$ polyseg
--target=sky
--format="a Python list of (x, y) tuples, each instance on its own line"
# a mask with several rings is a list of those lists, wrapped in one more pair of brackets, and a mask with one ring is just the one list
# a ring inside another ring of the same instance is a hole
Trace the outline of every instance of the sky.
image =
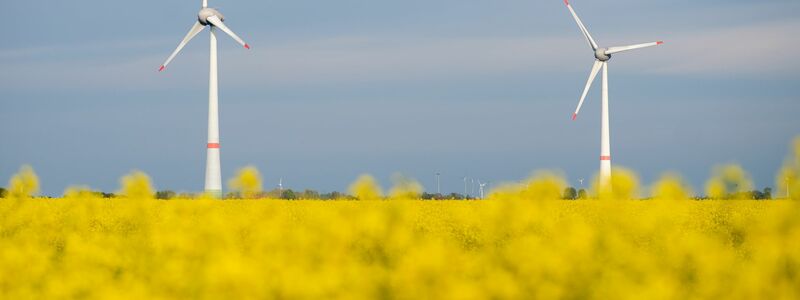
[[(209, 0), (226, 16), (226, 24), (254, 48), (248, 52), (226, 36), (219, 37), (221, 137), (223, 186), (239, 167), (254, 165), (263, 173), (265, 189), (274, 188), (282, 177), (285, 188), (342, 191), (361, 173), (371, 173), (388, 189), (393, 173), (417, 178), (430, 193), (436, 190), (435, 172), (441, 173), (441, 192), (464, 192), (464, 177), (471, 177), (467, 192), (473, 193), (471, 178), (495, 184), (523, 179), (536, 170), (558, 170), (577, 188), (585, 177), (584, 188), (599, 168), (600, 80), (594, 85), (576, 122), (570, 119), (595, 58), (561, 0), (536, 1), (442, 0), (237, 1)], [(83, 185), (106, 191), (118, 190), (120, 176), (138, 169), (150, 175), (157, 189), (201, 192), (204, 180), (208, 99), (208, 32), (200, 33), (162, 73), (156, 71), (195, 21), (201, 1), (112, 1), (86, 0), (82, 1), (14, 1), (3, 6), (8, 25), (0, 51), (0, 187), (24, 164), (32, 165), (40, 178), (43, 194), (58, 196), (70, 185)], [(609, 65), (610, 85), (611, 145), (613, 164), (637, 170), (644, 185), (655, 181), (665, 171), (679, 172), (700, 192), (714, 165), (738, 163), (750, 172), (757, 188), (772, 186), (793, 137), (800, 134), (800, 100), (798, 94), (800, 63), (795, 54), (800, 47), (800, 2), (793, 0), (742, 1), (634, 0), (604, 1), (572, 0), (575, 9), (601, 47), (664, 40), (665, 45), (614, 55)]]

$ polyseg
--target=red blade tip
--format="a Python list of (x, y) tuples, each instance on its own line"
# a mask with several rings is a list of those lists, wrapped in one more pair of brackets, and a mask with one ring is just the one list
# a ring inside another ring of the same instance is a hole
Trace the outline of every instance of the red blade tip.
[(249, 44), (245, 44), (244, 46), (246, 49), (250, 49), (250, 48)]
[(569, 4), (568, 0), (564, 0), (565, 5), (569, 5)]
[(572, 116), (572, 120), (576, 120), (577, 116), (577, 115), (575, 112)]
[(164, 70), (165, 68), (166, 67), (162, 65), (161, 67), (160, 65), (159, 72), (160, 72)]
[(663, 44), (665, 42), (661, 41), (659, 41), (658, 40), (657, 45)]

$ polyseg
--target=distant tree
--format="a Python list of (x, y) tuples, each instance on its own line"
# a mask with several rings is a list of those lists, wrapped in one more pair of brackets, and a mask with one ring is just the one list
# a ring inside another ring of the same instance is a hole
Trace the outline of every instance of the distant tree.
[(175, 198), (184, 199), (192, 199), (196, 198), (197, 195), (193, 194), (194, 193), (181, 192), (176, 195)]
[(580, 189), (577, 194), (577, 199), (586, 199), (588, 198), (588, 194), (585, 189)]
[(578, 197), (578, 193), (575, 188), (571, 187), (567, 187), (565, 190), (563, 195), (563, 199), (570, 200), (574, 200)]
[(300, 198), (303, 199), (320, 199), (320, 195), (317, 191), (309, 189), (306, 189), (301, 193)]
[(747, 192), (744, 192), (737, 197), (735, 198), (742, 199), (766, 200), (772, 199), (772, 189), (768, 187), (766, 188), (765, 188), (761, 191), (755, 190)]
[(337, 191), (332, 191), (334, 192), (325, 193), (320, 195), (319, 198), (319, 199), (326, 200), (333, 200), (349, 198), (348, 196), (341, 193)]
[(164, 200), (168, 200), (174, 198), (175, 198), (176, 194), (174, 191), (168, 190), (164, 190), (162, 191), (157, 191), (156, 194), (156, 199)]
[(5, 188), (0, 188), (0, 198), (5, 198), (6, 192), (7, 192)]
[(459, 193), (451, 193), (445, 197), (443, 197), (443, 199), (454, 200), (464, 200), (468, 198)]
[(442, 200), (446, 198), (441, 194), (439, 193), (429, 193), (425, 192), (421, 194), (421, 199), (428, 200)]
[(276, 199), (280, 199), (282, 195), (282, 190), (276, 188), (269, 191), (263, 192), (259, 195), (263, 198)]
[(283, 190), (280, 198), (283, 199), (290, 200), (294, 200), (298, 198), (296, 194), (293, 190), (289, 189), (285, 190)]

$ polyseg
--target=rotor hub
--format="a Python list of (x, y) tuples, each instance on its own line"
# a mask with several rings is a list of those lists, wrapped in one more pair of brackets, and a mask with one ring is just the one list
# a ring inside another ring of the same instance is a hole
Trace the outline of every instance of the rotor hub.
[(216, 16), (221, 20), (224, 21), (224, 16), (220, 12), (215, 9), (211, 8), (202, 8), (198, 14), (198, 20), (201, 24), (206, 26), (211, 25), (207, 20), (209, 17)]
[(610, 54), (606, 54), (607, 48), (598, 48), (595, 52), (595, 56), (597, 60), (602, 61), (604, 62), (609, 60), (611, 57), (611, 55)]

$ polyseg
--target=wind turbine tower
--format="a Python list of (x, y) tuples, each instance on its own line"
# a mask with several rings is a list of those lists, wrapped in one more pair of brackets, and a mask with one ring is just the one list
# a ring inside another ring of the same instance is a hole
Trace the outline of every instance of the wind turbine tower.
[(470, 187), (471, 185), (470, 195), (473, 195), (475, 192), (475, 179), (473, 178), (471, 179), (471, 183)]
[(467, 177), (463, 177), (464, 185), (464, 197), (467, 198)]
[(440, 184), (440, 173), (438, 172), (436, 173), (437, 189), (437, 194), (441, 195)]
[(184, 38), (173, 52), (160, 67), (158, 71), (163, 71), (167, 66), (185, 46), (192, 39), (206, 27), (210, 27), (209, 94), (207, 155), (205, 178), (205, 192), (220, 198), (222, 194), (222, 186), (220, 160), (220, 146), (219, 123), (218, 100), (218, 79), (217, 56), (217, 42), (216, 31), (220, 30), (228, 35), (245, 48), (250, 50), (250, 46), (224, 24), (225, 17), (220, 12), (213, 8), (209, 8), (206, 0), (202, 0), (202, 7), (197, 16), (197, 20)]

